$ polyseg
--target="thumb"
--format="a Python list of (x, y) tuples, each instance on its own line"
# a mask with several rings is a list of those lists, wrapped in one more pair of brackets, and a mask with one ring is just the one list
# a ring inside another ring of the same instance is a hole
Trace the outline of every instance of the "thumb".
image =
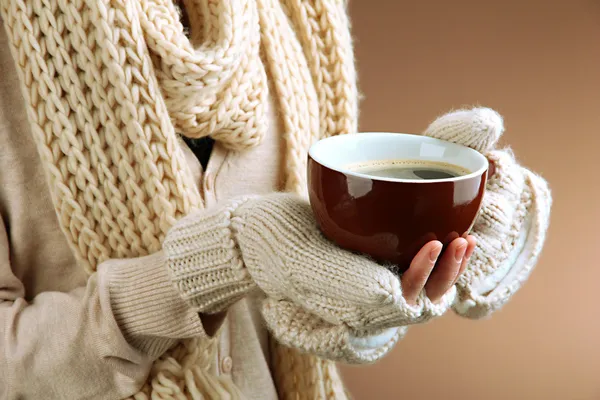
[(460, 144), (470, 147), (480, 152), (485, 153), (493, 149), (500, 138), (504, 131), (503, 119), (500, 114), (490, 108), (480, 107), (479, 108), (465, 109), (454, 111), (446, 114), (438, 118), (430, 124), (423, 134), (443, 140)]

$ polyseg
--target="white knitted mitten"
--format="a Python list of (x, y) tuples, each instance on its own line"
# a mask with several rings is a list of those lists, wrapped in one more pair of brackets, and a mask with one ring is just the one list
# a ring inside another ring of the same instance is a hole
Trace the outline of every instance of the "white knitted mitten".
[(427, 321), (444, 313), (455, 299), (456, 289), (450, 290), (438, 304), (434, 304), (422, 293), (415, 306), (408, 305), (403, 298), (399, 279), (384, 267), (362, 256), (340, 249), (323, 237), (317, 226), (308, 203), (295, 196), (286, 194), (274, 194), (268, 196), (239, 199), (228, 202), (226, 206), (197, 212), (182, 219), (170, 231), (164, 243), (171, 278), (185, 300), (199, 312), (214, 313), (222, 311), (253, 289), (261, 289), (266, 296), (263, 306), (265, 320), (274, 337), (282, 343), (326, 358), (354, 363), (375, 361), (389, 351), (405, 331), (404, 326)]
[(496, 150), (495, 146), (504, 131), (503, 118), (496, 112), (488, 108), (475, 108), (448, 113), (435, 120), (425, 131), (425, 135), (469, 146), (487, 156), (495, 165), (495, 172), (488, 182), (481, 210), (471, 234), (477, 238), (477, 246), (466, 269), (457, 282), (458, 296), (453, 308), (458, 314), (471, 318), (483, 318), (504, 305), (528, 278), (537, 261), (543, 246), (549, 223), (549, 217), (552, 200), (547, 183), (541, 177), (518, 165), (510, 149)]

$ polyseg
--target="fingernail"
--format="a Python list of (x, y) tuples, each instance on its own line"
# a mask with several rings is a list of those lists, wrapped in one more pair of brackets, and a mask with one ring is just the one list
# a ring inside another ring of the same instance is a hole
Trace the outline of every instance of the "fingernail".
[(474, 251), (474, 248), (472, 248), (471, 250), (470, 248), (470, 252), (469, 250), (465, 255), (466, 260), (469, 260), (471, 257)]
[(442, 248), (443, 247), (439, 244), (437, 244), (434, 249), (433, 248), (430, 252), (430, 260), (431, 262), (435, 262), (438, 258), (441, 252)]
[(457, 248), (455, 255), (455, 258), (457, 262), (462, 262), (463, 258), (464, 258), (467, 247), (467, 246), (465, 243)]

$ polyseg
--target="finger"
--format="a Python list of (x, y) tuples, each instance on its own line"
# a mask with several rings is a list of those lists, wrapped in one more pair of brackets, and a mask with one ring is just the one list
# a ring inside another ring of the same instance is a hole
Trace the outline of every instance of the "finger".
[(494, 161), (488, 158), (489, 167), (488, 168), (488, 179), (492, 178), (495, 174), (496, 170), (496, 165)]
[(451, 243), (441, 257), (431, 274), (425, 286), (426, 292), (431, 301), (436, 302), (451, 288), (458, 274), (468, 246), (468, 242), (463, 238), (458, 238)]
[(457, 284), (456, 283), (466, 268), (468, 264), (469, 260), (473, 253), (475, 249), (476, 245), (476, 239), (473, 235), (468, 235), (467, 237), (466, 235), (467, 245), (467, 249), (460, 268), (458, 273), (453, 283), (453, 284)]
[(423, 246), (422, 248), (413, 259), (409, 268), (401, 277), (401, 283), (403, 296), (409, 304), (413, 304), (423, 289), (440, 254), (442, 249), (442, 243), (438, 241), (432, 241)]

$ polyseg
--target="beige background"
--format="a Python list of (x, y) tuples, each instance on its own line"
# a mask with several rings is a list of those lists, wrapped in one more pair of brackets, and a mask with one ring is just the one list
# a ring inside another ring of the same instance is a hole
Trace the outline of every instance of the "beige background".
[(523, 290), (491, 320), (472, 322), (450, 314), (425, 326), (415, 327), (388, 357), (374, 366), (344, 369), (347, 383), (357, 399), (563, 400), (600, 400), (600, 267), (595, 250), (600, 248), (599, 221), (600, 167), (600, 1), (455, 1), (355, 0), (350, 2), (362, 92), (366, 95), (361, 108), (361, 130), (420, 131), (437, 115), (449, 109), (475, 103), (492, 107), (504, 115), (507, 129), (504, 142), (512, 146), (523, 163), (541, 173), (550, 181), (555, 198), (551, 228), (545, 251), (536, 271)]

